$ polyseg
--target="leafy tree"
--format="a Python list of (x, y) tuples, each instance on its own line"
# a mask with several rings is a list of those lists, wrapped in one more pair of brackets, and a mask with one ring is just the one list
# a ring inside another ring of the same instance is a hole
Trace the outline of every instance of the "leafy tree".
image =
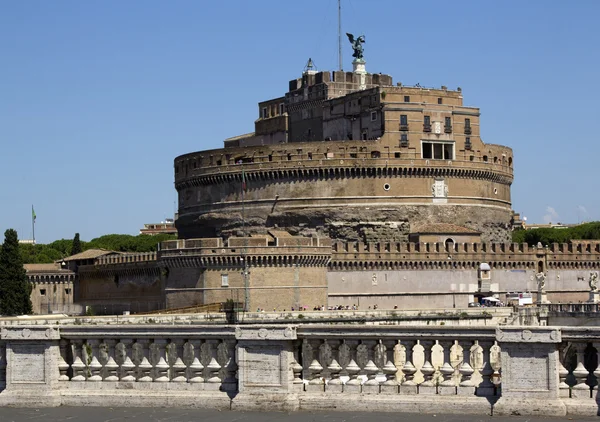
[(513, 242), (522, 243), (526, 243), (530, 245), (535, 245), (540, 242), (544, 245), (548, 245), (552, 243), (571, 243), (572, 240), (600, 240), (600, 222), (591, 222), (568, 228), (543, 228), (527, 230), (520, 230), (513, 232)]
[(5, 233), (5, 239), (0, 249), (0, 314), (5, 315), (19, 315), (32, 313), (32, 305), (30, 297), (31, 291), (31, 286), (27, 278), (19, 248), (17, 231), (8, 228)]
[(76, 233), (73, 240), (71, 249), (70, 254), (71, 255), (75, 255), (80, 253), (83, 251), (82, 246), (80, 241), (80, 237), (79, 233)]

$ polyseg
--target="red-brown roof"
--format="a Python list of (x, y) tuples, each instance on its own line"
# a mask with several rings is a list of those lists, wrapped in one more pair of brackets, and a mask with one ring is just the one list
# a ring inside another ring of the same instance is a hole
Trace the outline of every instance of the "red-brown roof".
[(102, 256), (114, 254), (121, 254), (118, 252), (101, 249), (89, 249), (78, 254), (67, 257), (60, 261), (70, 261), (81, 260), (94, 259)]

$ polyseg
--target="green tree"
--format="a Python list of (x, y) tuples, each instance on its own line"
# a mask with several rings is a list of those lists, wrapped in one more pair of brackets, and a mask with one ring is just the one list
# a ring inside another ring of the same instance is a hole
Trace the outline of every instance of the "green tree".
[(71, 256), (74, 255), (81, 253), (83, 251), (82, 246), (80, 241), (80, 237), (79, 233), (76, 233), (73, 240), (72, 245), (72, 247), (70, 253)]
[(30, 297), (31, 291), (31, 286), (27, 278), (19, 248), (17, 232), (13, 229), (8, 229), (5, 233), (5, 239), (0, 249), (0, 314), (5, 315), (20, 315), (32, 313), (32, 305)]

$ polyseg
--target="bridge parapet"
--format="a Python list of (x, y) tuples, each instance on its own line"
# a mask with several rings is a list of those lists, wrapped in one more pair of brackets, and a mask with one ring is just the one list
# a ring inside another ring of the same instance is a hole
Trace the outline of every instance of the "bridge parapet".
[[(270, 325), (92, 325), (46, 326), (20, 323), (2, 326), (0, 337), (0, 405), (92, 405), (105, 406), (126, 405), (135, 399), (136, 405), (161, 406), (192, 404), (227, 409), (328, 410), (332, 408), (418, 412), (479, 413), (509, 414), (513, 413), (561, 416), (576, 414), (596, 414), (598, 408), (593, 387), (598, 370), (585, 360), (586, 353), (600, 351), (600, 329), (587, 327), (436, 327), (284, 324)], [(460, 396), (460, 400), (447, 400), (453, 396)]]

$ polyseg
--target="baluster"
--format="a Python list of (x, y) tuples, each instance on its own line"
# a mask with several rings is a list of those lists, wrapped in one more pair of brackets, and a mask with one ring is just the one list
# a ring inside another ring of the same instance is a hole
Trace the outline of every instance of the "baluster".
[(451, 349), (455, 342), (451, 340), (442, 340), (438, 342), (443, 349), (443, 357), (444, 359), (443, 364), (440, 368), (440, 372), (443, 376), (443, 380), (438, 387), (438, 394), (443, 395), (457, 395), (456, 382), (454, 378), (455, 369), (451, 366)]
[(293, 361), (291, 367), (294, 376), (293, 383), (293, 391), (303, 391), (304, 385), (302, 377), (302, 373), (303, 369), (302, 366), (298, 363), (300, 351), (300, 348), (297, 342), (294, 348), (293, 357)]
[(384, 349), (384, 361), (385, 363), (382, 370), (386, 377), (386, 379), (381, 386), (381, 392), (388, 394), (394, 394), (398, 393), (398, 386), (399, 384), (396, 377), (398, 370), (394, 362), (394, 351), (396, 344), (396, 342), (392, 340), (388, 340), (381, 343)]
[(368, 360), (364, 368), (364, 370), (367, 375), (367, 380), (363, 386), (363, 393), (379, 393), (379, 381), (377, 381), (376, 377), (379, 371), (379, 367), (375, 364), (376, 356), (375, 356), (378, 346), (379, 348), (379, 342), (368, 340), (363, 342), (367, 348), (367, 358)]
[(435, 395), (437, 392), (436, 386), (433, 380), (435, 369), (431, 363), (432, 348), (435, 344), (435, 340), (419, 340), (420, 345), (423, 347), (424, 359), (424, 363), (421, 369), (421, 373), (423, 374), (424, 380), (418, 387), (418, 393), (428, 395)]
[(89, 372), (87, 380), (95, 382), (102, 381), (101, 371), (102, 369), (102, 365), (97, 358), (99, 350), (99, 346), (100, 342), (98, 339), (88, 339), (86, 342), (86, 349), (88, 353), (88, 357), (89, 361), (88, 370)]
[(400, 394), (417, 394), (417, 385), (414, 379), (415, 374), (417, 370), (413, 363), (414, 353), (414, 348), (417, 342), (414, 340), (403, 340), (402, 343), (405, 349), (405, 363), (402, 369), (404, 376), (404, 380), (401, 384), (400, 389)]
[(321, 340), (311, 340), (307, 342), (311, 351), (311, 358), (310, 364), (308, 368), (310, 375), (310, 379), (308, 384), (306, 387), (307, 391), (317, 391), (324, 392), (324, 381), (321, 375), (323, 368), (319, 361), (319, 355)]
[(495, 386), (495, 396), (502, 396), (502, 378), (501, 357), (501, 350), (496, 341), (495, 346), (498, 350), (497, 357), (495, 361), (495, 365), (494, 372), (492, 376), (492, 382)]
[[(69, 377), (67, 373), (70, 365), (66, 362), (67, 356), (67, 340), (61, 339), (59, 343), (59, 352), (60, 350), (58, 369), (59, 367), (59, 381), (69, 381)], [(0, 388), (2, 388), (4, 384), (5, 378), (3, 378), (6, 365), (4, 358), (4, 345), (0, 345)]]
[(217, 360), (217, 349), (219, 340), (210, 339), (205, 342), (205, 346), (208, 350), (210, 358), (210, 361), (206, 368), (207, 368), (208, 372), (208, 377), (206, 381), (207, 385), (204, 387), (207, 389), (218, 390), (222, 381), (219, 374), (221, 367)]
[(330, 374), (331, 378), (325, 387), (328, 392), (336, 392), (341, 393), (343, 390), (343, 383), (340, 376), (342, 369), (341, 365), (339, 364), (340, 356), (340, 349), (339, 351), (340, 344), (340, 340), (328, 340), (331, 350), (332, 361), (327, 368)]
[(491, 381), (491, 377), (494, 372), (490, 362), (490, 350), (494, 343), (493, 341), (485, 340), (483, 341), (477, 341), (477, 342), (481, 349), (482, 357), (482, 368), (480, 369), (480, 373), (482, 378), (482, 382), (476, 388), (476, 396), (494, 396), (495, 392), (495, 386)]
[[(596, 368), (593, 372), (593, 374), (596, 378), (597, 384), (593, 387), (592, 392), (592, 397), (597, 399), (595, 400), (599, 400), (598, 394), (600, 382), (600, 343), (593, 343), (593, 347), (596, 349), (597, 363), (598, 363)], [(560, 389), (560, 384), (559, 387)]]
[(348, 392), (361, 393), (361, 382), (358, 378), (358, 375), (361, 370), (356, 361), (358, 359), (357, 354), (358, 341), (354, 340), (345, 340), (344, 343), (348, 346), (349, 350), (350, 357), (350, 361), (346, 367), (345, 370), (349, 377), (349, 379), (344, 386), (343, 391)]
[(118, 373), (119, 366), (115, 360), (116, 352), (116, 340), (112, 339), (105, 339), (104, 343), (107, 349), (108, 359), (104, 366), (105, 370), (105, 376), (104, 381), (115, 382), (119, 380)]
[(137, 379), (138, 382), (153, 382), (152, 373), (153, 366), (151, 362), (151, 354), (150, 339), (142, 339), (136, 339), (136, 342), (138, 350), (141, 350), (141, 360), (138, 366), (138, 370)]
[(172, 382), (187, 382), (186, 373), (187, 366), (183, 361), (183, 356), (185, 340), (183, 339), (174, 339), (172, 342), (174, 345), (176, 353), (176, 359), (172, 367), (173, 375)]
[(235, 361), (235, 354), (236, 342), (233, 338), (228, 340), (223, 340), (221, 345), (225, 359), (223, 363), (224, 373), (224, 378), (221, 387), (222, 391), (237, 391), (237, 382), (236, 375), (238, 366)]
[(135, 376), (133, 375), (135, 368), (135, 364), (131, 361), (132, 351), (133, 339), (121, 339), (120, 343), (122, 344), (124, 355), (124, 360), (122, 364), (121, 363), (120, 381), (127, 382), (135, 382)]
[(576, 379), (576, 385), (572, 387), (571, 397), (579, 399), (587, 398), (591, 397), (590, 387), (586, 383), (587, 377), (589, 372), (584, 365), (584, 358), (586, 343), (576, 343), (575, 347), (577, 359), (577, 366), (573, 371), (573, 375)]
[(471, 365), (471, 351), (473, 344), (473, 340), (463, 340), (465, 339), (459, 341), (459, 344), (462, 349), (463, 357), (463, 361), (459, 368), (459, 372), (461, 375), (461, 380), (457, 389), (457, 394), (465, 396), (471, 396), (475, 394), (475, 384), (472, 379), (472, 376), (475, 371)]
[(202, 340), (195, 340), (190, 340), (191, 345), (193, 349), (193, 359), (192, 363), (189, 368), (189, 383), (204, 383), (203, 373), (204, 367), (201, 362), (201, 347), (203, 343)]
[(169, 365), (167, 361), (166, 351), (167, 341), (166, 339), (154, 339), (153, 343), (157, 349), (159, 357), (157, 362), (154, 366), (155, 374), (154, 382), (169, 382)]
[(86, 380), (85, 371), (86, 373), (86, 364), (82, 361), (83, 352), (83, 340), (77, 339), (72, 341), (72, 346), (73, 354), (74, 358), (71, 367), (73, 375), (70, 381), (80, 382)]
[(558, 347), (559, 357), (559, 387), (558, 385), (559, 391), (559, 398), (570, 398), (570, 386), (566, 383), (566, 379), (569, 375), (569, 371), (564, 367), (563, 363), (566, 357), (565, 352), (567, 344), (562, 342)]

